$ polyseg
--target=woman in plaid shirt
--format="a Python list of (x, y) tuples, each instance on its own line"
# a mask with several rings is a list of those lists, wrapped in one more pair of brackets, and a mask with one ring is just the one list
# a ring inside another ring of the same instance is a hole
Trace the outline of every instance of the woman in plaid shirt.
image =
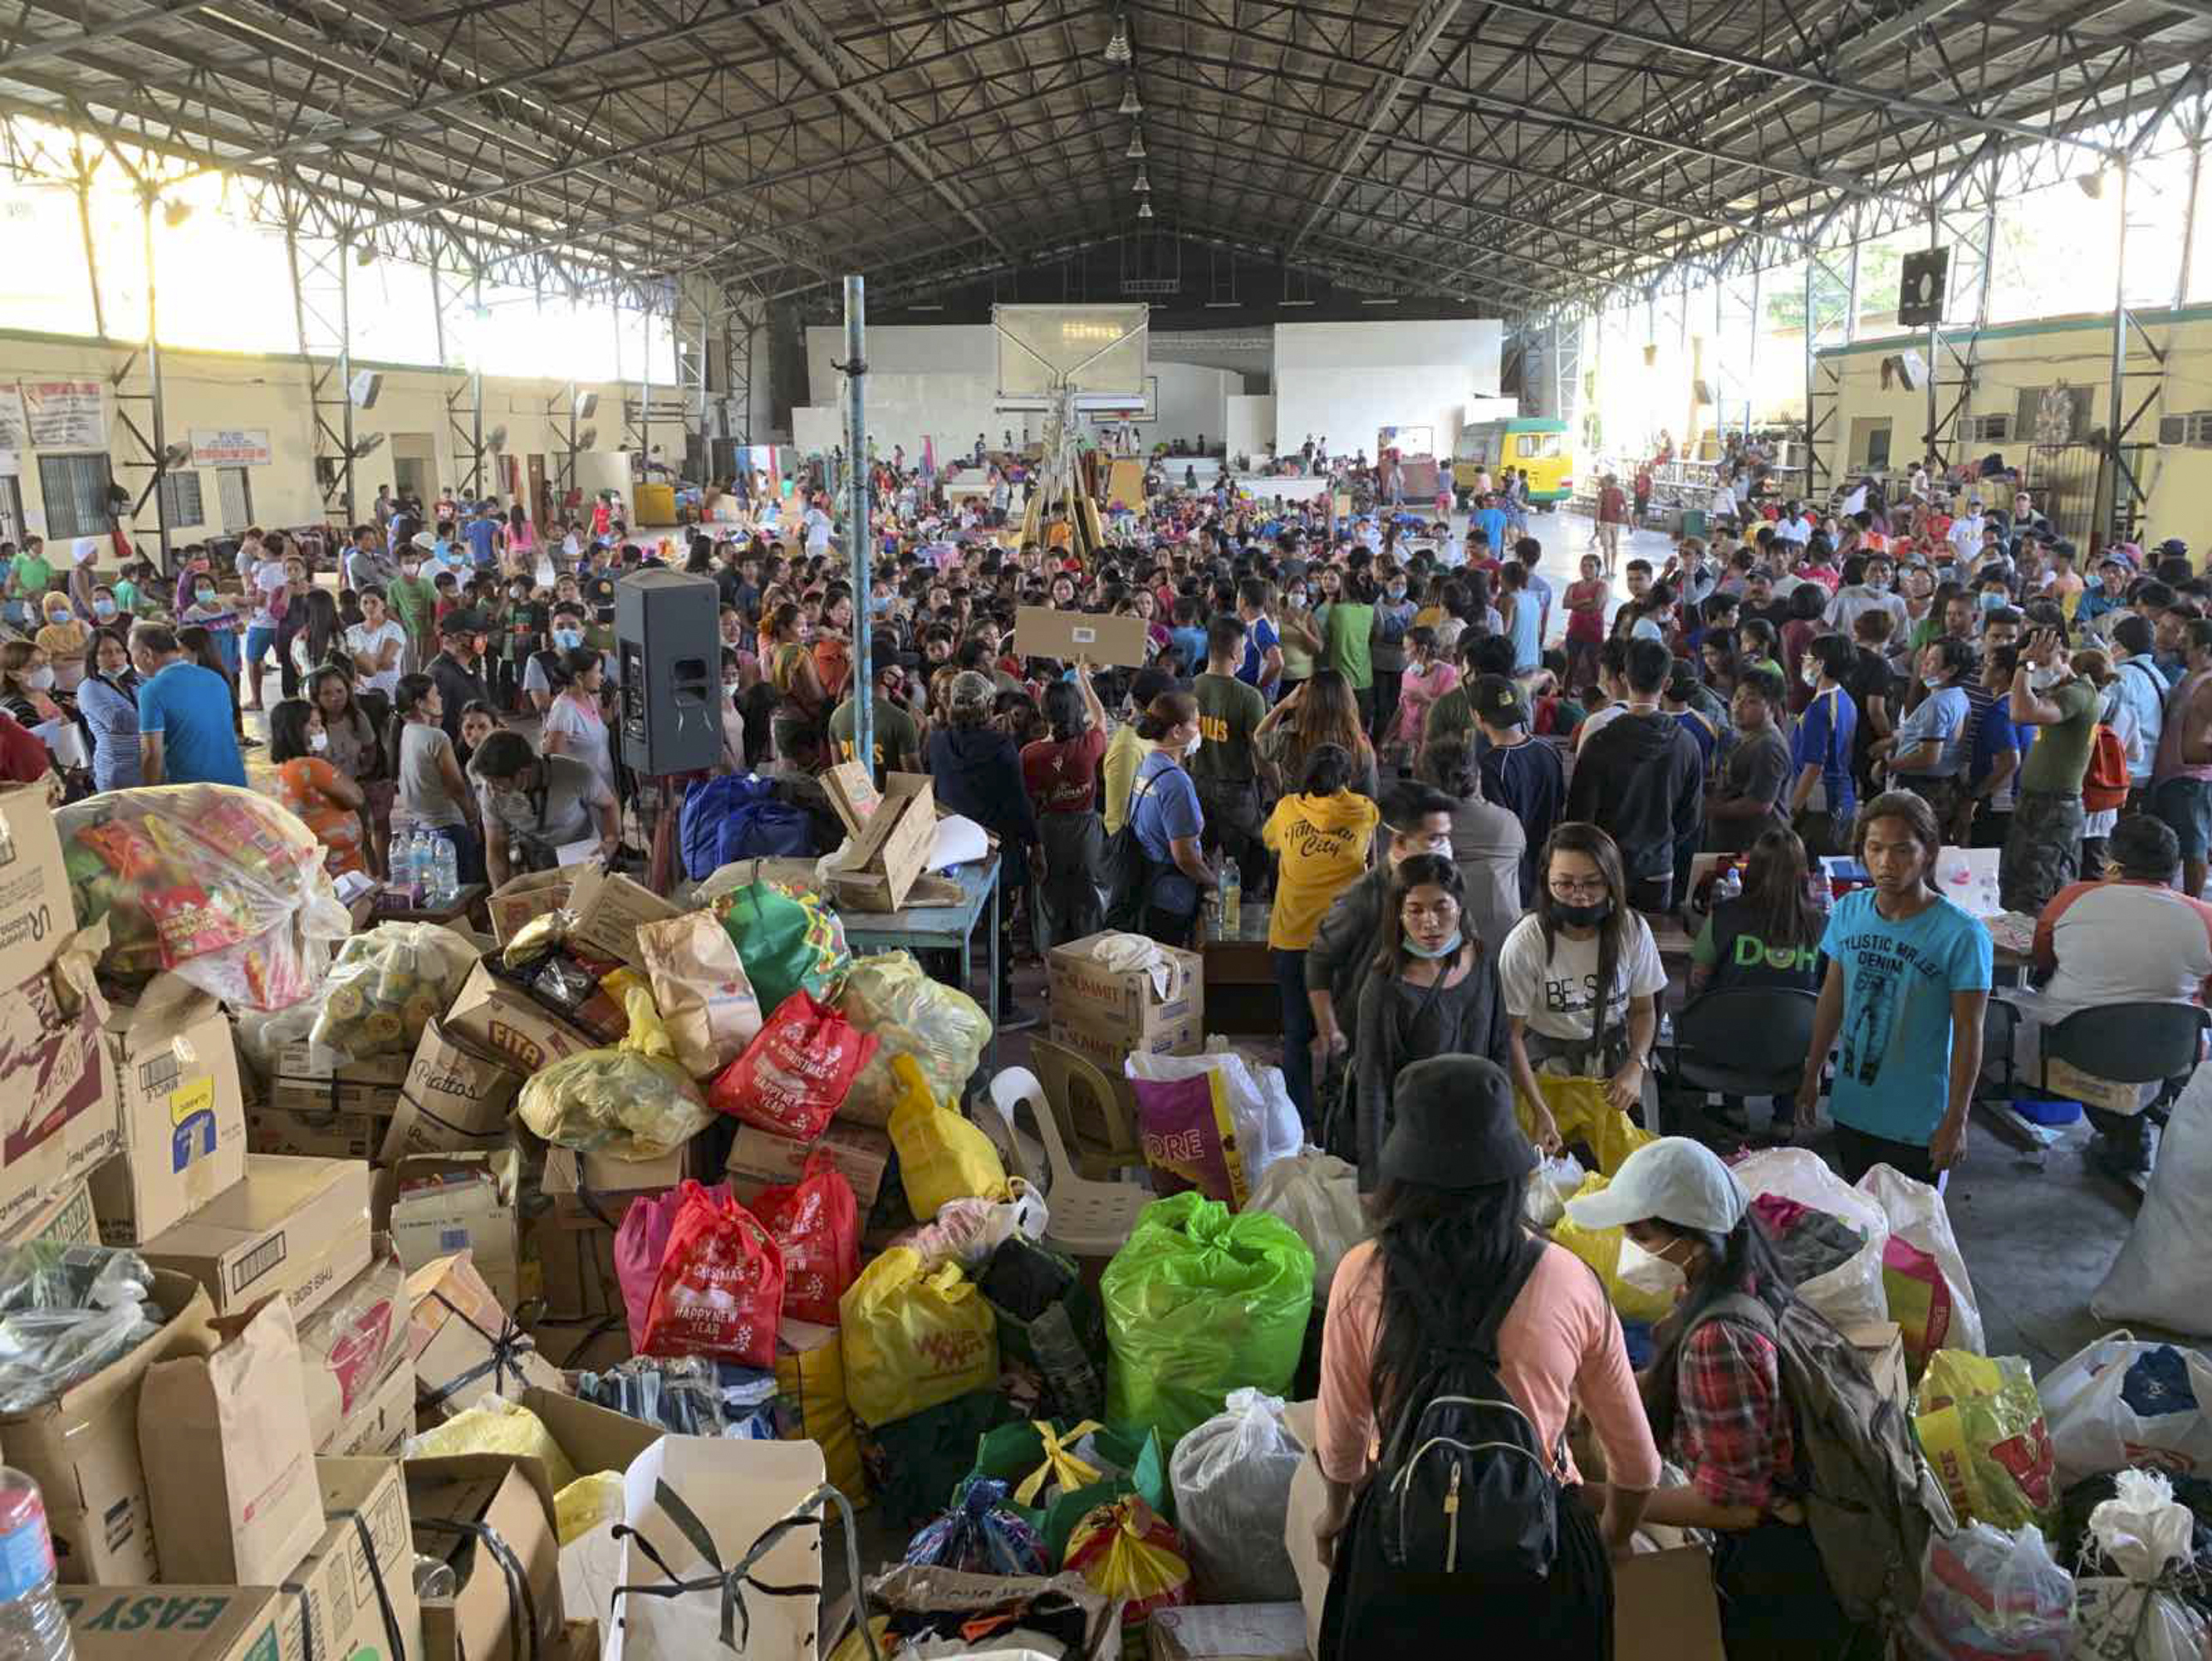
[(1604, 1192), (1569, 1202), (1569, 1216), (1582, 1228), (1625, 1228), (1626, 1243), (1678, 1270), (1682, 1282), (1676, 1314), (1662, 1326), (1662, 1347), (1642, 1383), (1656, 1442), (1688, 1480), (1655, 1489), (1643, 1514), (1647, 1521), (1712, 1530), (1726, 1652), (1732, 1661), (1848, 1661), (1880, 1653), (1878, 1637), (1849, 1622), (1837, 1603), (1800, 1501), (1796, 1430), (1782, 1385), (1778, 1349), (1768, 1337), (1725, 1316), (1699, 1323), (1699, 1313), (1715, 1300), (1741, 1292), (1778, 1312), (1794, 1298), (1735, 1178), (1711, 1150), (1689, 1138), (1664, 1137), (1632, 1153)]

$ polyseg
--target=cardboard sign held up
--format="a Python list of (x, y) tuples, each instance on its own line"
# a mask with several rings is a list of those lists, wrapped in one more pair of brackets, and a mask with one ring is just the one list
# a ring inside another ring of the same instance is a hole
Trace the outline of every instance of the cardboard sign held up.
[(1143, 618), (1103, 615), (1024, 605), (1018, 609), (1014, 639), (1016, 650), (1024, 658), (1042, 658), (1066, 662), (1086, 658), (1095, 664), (1142, 668), (1147, 661), (1148, 626)]

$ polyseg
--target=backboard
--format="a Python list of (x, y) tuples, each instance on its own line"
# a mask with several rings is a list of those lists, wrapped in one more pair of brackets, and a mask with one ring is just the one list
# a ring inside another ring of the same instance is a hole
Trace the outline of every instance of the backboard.
[(998, 369), (997, 408), (1007, 410), (1042, 410), (1063, 386), (1074, 390), (1078, 410), (1106, 410), (1143, 406), (1147, 394), (1149, 306), (1139, 304), (1085, 305), (1002, 305), (993, 307)]

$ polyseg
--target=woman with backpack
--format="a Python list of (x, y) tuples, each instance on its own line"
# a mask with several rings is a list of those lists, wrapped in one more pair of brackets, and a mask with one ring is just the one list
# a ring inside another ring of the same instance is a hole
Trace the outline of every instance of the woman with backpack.
[[(1523, 1185), (1537, 1158), (1516, 1119), (1511, 1083), (1502, 1069), (1481, 1058), (1443, 1054), (1413, 1063), (1396, 1080), (1396, 1117), (1379, 1154), (1373, 1236), (1346, 1254), (1331, 1285), (1322, 1340), (1315, 1450), (1327, 1488), (1316, 1540), (1331, 1574), (1318, 1658), (1464, 1652), (1479, 1632), (1482, 1648), (1522, 1661), (1590, 1661), (1613, 1653), (1613, 1554), (1625, 1553), (1661, 1466), (1615, 1318), (1595, 1278), (1564, 1248), (1538, 1240), (1522, 1222)], [(1595, 1506), (1565, 1442), (1565, 1423), (1575, 1411), (1587, 1415), (1613, 1480)]]
[(1686, 1483), (1656, 1488), (1641, 1508), (1644, 1520), (1712, 1531), (1725, 1651), (1730, 1661), (1838, 1661), (1881, 1652), (1869, 1633), (1845, 1618), (1803, 1507), (1806, 1446), (1784, 1369), (1783, 1329), (1805, 1318), (1736, 1179), (1710, 1149), (1686, 1137), (1663, 1137), (1630, 1154), (1604, 1191), (1568, 1201), (1568, 1217), (1583, 1229), (1624, 1228), (1626, 1242), (1664, 1264), (1682, 1286), (1657, 1356), (1644, 1373), (1644, 1400), (1657, 1444), (1687, 1475)]
[(1203, 854), (1204, 815), (1194, 783), (1183, 763), (1200, 743), (1198, 705), (1193, 694), (1178, 691), (1157, 695), (1135, 722), (1135, 737), (1148, 748), (1134, 772), (1121, 830), (1108, 850), (1107, 866), (1112, 888), (1108, 926), (1142, 932), (1165, 944), (1187, 948), (1194, 943), (1201, 900), (1218, 888), (1218, 877)]

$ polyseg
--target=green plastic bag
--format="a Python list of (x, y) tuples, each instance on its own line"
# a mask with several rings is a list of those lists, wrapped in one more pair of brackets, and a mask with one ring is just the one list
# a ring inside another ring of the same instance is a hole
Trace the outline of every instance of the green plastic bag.
[[(1037, 1529), (1058, 1563), (1075, 1527), (1093, 1508), (1134, 1494), (1173, 1521), (1173, 1500), (1165, 1453), (1157, 1430), (1135, 1432), (1095, 1427), (1089, 1422), (1056, 1425), (1024, 1421), (1003, 1425), (985, 1434), (977, 1442), (972, 1476), (994, 1477), (1010, 1483), (1010, 1504)], [(1098, 1479), (1071, 1486), (1060, 1481), (1071, 1458), (1089, 1461)], [(1011, 1498), (1031, 1478), (1043, 1477), (1028, 1505)], [(1052, 1428), (1058, 1446), (1057, 1458), (1045, 1446), (1042, 1431)]]
[(825, 1003), (832, 1002), (852, 960), (839, 914), (814, 894), (762, 879), (738, 889), (716, 902), (724, 930), (730, 936), (763, 1010), (773, 1010), (801, 986)]
[(967, 1476), (979, 1439), (986, 1442), (1012, 1410), (994, 1388), (971, 1392), (897, 1421), (860, 1431), (862, 1459), (873, 1493), (886, 1516), (899, 1527), (911, 1531), (945, 1512), (950, 1495)]
[(1158, 1428), (1170, 1454), (1182, 1435), (1224, 1409), (1228, 1391), (1243, 1385), (1284, 1396), (1297, 1367), (1311, 1304), (1315, 1264), (1311, 1252), (1290, 1226), (1271, 1214), (1237, 1213), (1194, 1191), (1155, 1202), (1141, 1211), (1133, 1234), (1104, 1270), (1101, 1284), (1109, 1349), (1106, 1417), (1116, 1426)]

